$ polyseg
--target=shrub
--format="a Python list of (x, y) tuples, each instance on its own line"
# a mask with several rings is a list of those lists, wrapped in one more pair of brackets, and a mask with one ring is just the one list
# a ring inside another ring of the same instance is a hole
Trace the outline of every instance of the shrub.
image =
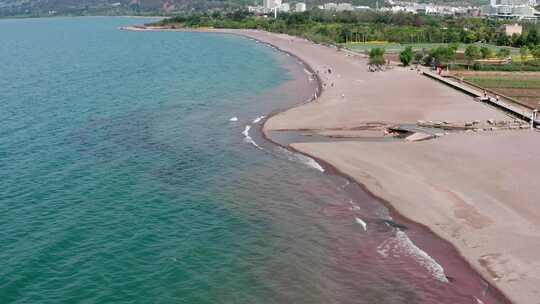
[(385, 49), (383, 48), (372, 48), (369, 52), (369, 64), (372, 65), (381, 66), (379, 65), (384, 65), (386, 61), (385, 60), (384, 56), (385, 52)]
[(500, 48), (497, 53), (497, 57), (502, 58), (500, 59), (508, 58), (510, 55), (510, 50), (507, 48)]
[(483, 46), (484, 47), (481, 47), (480, 51), (483, 59), (487, 59), (487, 58), (491, 57), (492, 53), (491, 49), (487, 47)]
[(475, 59), (479, 59), (482, 55), (479, 48), (475, 45), (468, 45), (464, 53), (465, 57), (469, 62), (469, 63), (475, 60)]
[(407, 46), (399, 55), (399, 58), (402, 63), (404, 66), (408, 66), (412, 60), (413, 58), (413, 51), (411, 46)]
[(422, 52), (416, 52), (414, 56), (414, 62), (416, 63), (420, 63), (422, 60), (424, 56)]

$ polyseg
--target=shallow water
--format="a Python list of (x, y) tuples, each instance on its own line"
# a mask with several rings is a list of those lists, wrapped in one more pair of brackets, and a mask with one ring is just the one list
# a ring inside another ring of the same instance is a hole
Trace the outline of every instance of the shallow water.
[[(159, 33), (118, 31), (119, 26), (143, 23), (142, 19), (92, 17), (13, 20), (0, 20), (0, 209), (0, 303), (112, 303), (475, 303), (474, 296), (488, 303), (496, 303), (489, 291), (448, 246), (424, 230), (390, 214), (386, 206), (357, 186), (311, 159), (269, 143), (260, 136), (261, 117), (309, 98), (315, 85), (307, 79), (302, 65), (295, 59), (248, 39), (228, 35), (163, 32)], [(437, 248), (434, 260), (422, 247)]]

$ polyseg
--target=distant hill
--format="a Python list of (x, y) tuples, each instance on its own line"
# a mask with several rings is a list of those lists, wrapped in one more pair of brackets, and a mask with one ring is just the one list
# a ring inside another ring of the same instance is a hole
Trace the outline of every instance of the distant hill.
[(202, 10), (216, 8), (227, 8), (238, 7), (253, 2), (249, 0), (0, 0), (0, 16), (27, 15), (41, 16), (50, 15), (90, 15), (101, 14), (108, 15), (131, 14), (169, 14), (176, 11), (187, 10)]
[[(171, 14), (180, 11), (219, 9), (236, 8), (248, 5), (253, 5), (262, 4), (262, 0), (0, 0), (0, 16), (36, 16), (59, 15), (116, 15), (135, 14), (139, 15), (162, 14)], [(375, 8), (377, 0), (316, 0), (294, 1), (289, 2), (305, 2), (310, 6), (318, 5), (327, 2), (347, 2), (357, 5), (367, 5)], [(486, 0), (429, 0), (438, 3), (469, 4), (478, 4), (478, 2), (486, 2)], [(380, 5), (384, 4), (384, 0), (379, 0)]]

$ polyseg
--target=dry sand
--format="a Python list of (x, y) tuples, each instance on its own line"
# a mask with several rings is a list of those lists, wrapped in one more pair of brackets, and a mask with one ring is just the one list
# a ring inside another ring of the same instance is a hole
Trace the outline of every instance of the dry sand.
[[(478, 133), (463, 133), (448, 135), (434, 140), (418, 142), (336, 142), (291, 144), (293, 148), (326, 161), (363, 184), (376, 195), (388, 201), (402, 214), (429, 227), (436, 233), (454, 244), (466, 259), (488, 280), (499, 288), (515, 303), (540, 304), (540, 224), (540, 133), (528, 130)], [(265, 126), (265, 133), (277, 130), (313, 129), (339, 136), (339, 129), (352, 129), (368, 122), (401, 123), (414, 123), (418, 120), (460, 121), (494, 119), (509, 119), (504, 113), (476, 102), (472, 98), (408, 69), (396, 67), (389, 71), (372, 73), (367, 71), (365, 59), (328, 47), (317, 45), (300, 38), (255, 31), (233, 31), (274, 45), (301, 58), (317, 72), (325, 85), (322, 95), (314, 102), (287, 111), (269, 119)]]
[(461, 253), (485, 278), (498, 287), (515, 303), (540, 303), (540, 232), (540, 195), (538, 175), (540, 168), (537, 151), (530, 150), (530, 142), (538, 141), (540, 137), (535, 131), (507, 131), (498, 133), (451, 135), (435, 140), (419, 142), (371, 142), (300, 143), (291, 145), (296, 149), (325, 160), (363, 184), (375, 195), (388, 201), (403, 215), (429, 227), (436, 233), (453, 243)]

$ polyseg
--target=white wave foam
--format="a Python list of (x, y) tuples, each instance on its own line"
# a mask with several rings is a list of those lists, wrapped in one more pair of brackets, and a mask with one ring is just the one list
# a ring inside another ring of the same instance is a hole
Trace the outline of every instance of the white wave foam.
[(477, 304), (484, 304), (484, 302), (479, 299), (478, 298), (474, 296), (474, 300), (475, 299)]
[(304, 72), (309, 76), (313, 75), (312, 74), (309, 70), (305, 69), (304, 68)]
[(284, 152), (287, 157), (290, 161), (299, 162), (304, 164), (317, 170), (321, 172), (325, 172), (324, 168), (316, 161), (313, 159), (309, 157), (299, 153), (293, 152), (281, 147), (279, 147), (280, 150)]
[(436, 279), (447, 284), (448, 280), (441, 265), (436, 262), (432, 257), (413, 243), (404, 231), (397, 230), (395, 237), (387, 239), (377, 247), (377, 252), (384, 257), (388, 257), (391, 251), (395, 256), (399, 256), (400, 253), (405, 254), (413, 259), (429, 271), (428, 272)]
[(378, 246), (376, 250), (382, 257), (387, 258), (389, 255), (390, 248), (389, 241), (392, 239), (387, 239), (384, 241)]
[(321, 171), (319, 172), (323, 172), (325, 171), (319, 163), (313, 159), (304, 155), (297, 153), (296, 152), (296, 156), (303, 162), (307, 165), (315, 169)]
[(230, 117), (229, 121), (234, 122), (238, 121), (238, 117), (235, 116), (231, 118)]
[(349, 203), (351, 206), (350, 210), (352, 211), (356, 211), (361, 210), (361, 207), (356, 204), (355, 203), (351, 198), (349, 201)]
[(246, 138), (251, 136), (249, 136), (249, 131), (251, 128), (251, 126), (250, 125), (246, 125), (244, 131), (242, 131), (242, 133)]
[(254, 125), (255, 124), (256, 124), (260, 122), (261, 120), (265, 118), (265, 116), (260, 116), (256, 118), (253, 120)]
[(245, 142), (249, 143), (262, 150), (262, 148), (253, 140), (249, 134), (249, 129), (250, 131), (251, 127), (250, 125), (246, 125), (244, 130), (242, 133), (244, 136), (244, 142)]
[(414, 258), (422, 265), (439, 281), (447, 283), (448, 281), (444, 272), (443, 267), (434, 260), (431, 256), (421, 249), (414, 244), (410, 239), (404, 231), (398, 230), (396, 236), (401, 246), (405, 251), (408, 254)]
[(367, 223), (361, 219), (357, 217), (355, 217), (355, 218), (356, 223), (360, 224), (363, 227), (364, 231), (367, 231)]

